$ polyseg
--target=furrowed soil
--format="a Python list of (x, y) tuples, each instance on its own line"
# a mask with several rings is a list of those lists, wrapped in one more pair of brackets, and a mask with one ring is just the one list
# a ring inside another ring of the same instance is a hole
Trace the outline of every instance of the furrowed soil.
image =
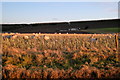
[(1, 50), (2, 58), (2, 79), (29, 79), (33, 78), (40, 79), (92, 79), (104, 79), (102, 78), (108, 79), (112, 79), (116, 78), (116, 79), (120, 78), (120, 58), (119, 54), (120, 46), (119, 44), (120, 40), (120, 35), (116, 33), (114, 34), (34, 34), (36, 33), (30, 34), (25, 34), (13, 33), (7, 34), (9, 33), (6, 33), (2, 34), (2, 52)]

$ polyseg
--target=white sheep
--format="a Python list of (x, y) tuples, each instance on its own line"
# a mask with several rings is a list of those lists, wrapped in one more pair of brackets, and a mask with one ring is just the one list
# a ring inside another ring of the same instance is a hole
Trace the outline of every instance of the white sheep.
[(12, 37), (13, 39), (17, 38), (17, 35), (13, 35)]
[(50, 39), (49, 36), (47, 36), (44, 35), (40, 37), (44, 39), (46, 40)]
[(39, 35), (40, 34), (35, 34), (35, 37), (38, 37)]
[(30, 38), (28, 36), (24, 36), (25, 40), (26, 39)]
[(44, 36), (45, 41), (46, 40), (50, 39), (50, 37), (48, 36)]

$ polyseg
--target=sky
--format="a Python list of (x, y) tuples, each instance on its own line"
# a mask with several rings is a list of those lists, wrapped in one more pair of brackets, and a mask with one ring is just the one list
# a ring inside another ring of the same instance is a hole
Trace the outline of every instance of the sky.
[(0, 0), (3, 2), (119, 2), (119, 0)]
[(118, 18), (118, 2), (2, 2), (2, 22), (3, 24), (10, 23), (19, 23), (17, 24), (26, 23), (35, 23), (52, 22), (62, 22), (67, 21), (65, 22), (74, 21), (91, 20), (111, 19), (115, 19)]

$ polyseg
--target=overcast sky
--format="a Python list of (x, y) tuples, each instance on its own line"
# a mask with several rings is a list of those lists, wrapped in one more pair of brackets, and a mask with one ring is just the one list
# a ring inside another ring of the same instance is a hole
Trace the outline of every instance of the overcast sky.
[(2, 2), (2, 23), (33, 23), (46, 22), (63, 21), (73, 21), (77, 20), (81, 21), (84, 20), (105, 19), (114, 19), (118, 18), (118, 2)]

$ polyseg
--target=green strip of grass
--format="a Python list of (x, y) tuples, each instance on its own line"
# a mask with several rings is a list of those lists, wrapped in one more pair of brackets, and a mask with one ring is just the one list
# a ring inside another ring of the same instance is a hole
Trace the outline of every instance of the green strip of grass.
[(114, 28), (102, 28), (90, 29), (86, 30), (86, 32), (99, 33), (116, 33), (120, 32), (120, 28), (116, 27)]

